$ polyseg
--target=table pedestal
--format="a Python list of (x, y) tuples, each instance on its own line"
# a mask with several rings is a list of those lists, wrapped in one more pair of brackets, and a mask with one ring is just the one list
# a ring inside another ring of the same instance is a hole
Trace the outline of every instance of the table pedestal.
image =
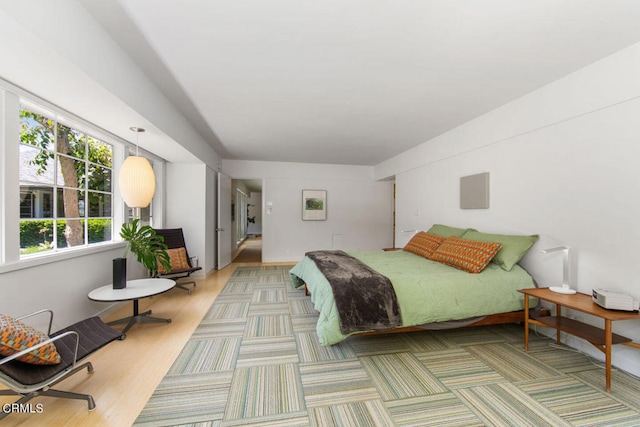
[(153, 311), (149, 310), (139, 314), (139, 300), (135, 299), (133, 302), (133, 315), (131, 316), (109, 322), (106, 324), (113, 325), (128, 322), (128, 323), (122, 331), (122, 333), (126, 333), (131, 326), (136, 323), (147, 322), (158, 322), (171, 323), (171, 319), (152, 317), (150, 315)]

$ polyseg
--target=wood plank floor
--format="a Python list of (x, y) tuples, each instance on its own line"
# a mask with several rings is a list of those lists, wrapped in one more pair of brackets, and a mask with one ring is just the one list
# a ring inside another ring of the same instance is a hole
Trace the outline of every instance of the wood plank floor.
[[(13, 413), (0, 422), (1, 426), (128, 426), (132, 424), (219, 293), (235, 269), (237, 265), (262, 265), (261, 264), (234, 264), (197, 281), (197, 286), (191, 295), (181, 289), (173, 289), (163, 294), (140, 300), (140, 312), (151, 308), (155, 317), (172, 318), (172, 323), (137, 323), (129, 330), (125, 341), (116, 341), (87, 358), (94, 364), (94, 371), (91, 375), (84, 370), (61, 382), (54, 388), (90, 394), (94, 397), (97, 406), (94, 411), (88, 412), (86, 401), (62, 399), (49, 397), (37, 397), (29, 403), (42, 405), (42, 413)], [(107, 321), (128, 316), (132, 309), (130, 302), (103, 320)], [(18, 397), (0, 396), (0, 405), (14, 402)], [(117, 330), (123, 326), (117, 325)]]

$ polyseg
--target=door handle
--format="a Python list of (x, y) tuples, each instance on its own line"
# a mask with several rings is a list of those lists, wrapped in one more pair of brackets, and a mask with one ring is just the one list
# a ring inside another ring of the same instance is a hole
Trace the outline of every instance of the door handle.
[(218, 232), (222, 232), (220, 231), (224, 232), (226, 230), (223, 228), (216, 228), (215, 231)]

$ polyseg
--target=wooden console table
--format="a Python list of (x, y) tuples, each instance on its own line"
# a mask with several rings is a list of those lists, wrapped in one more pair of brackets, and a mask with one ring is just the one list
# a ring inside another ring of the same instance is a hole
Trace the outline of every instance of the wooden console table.
[[(611, 382), (611, 349), (613, 344), (623, 344), (640, 349), (640, 344), (633, 343), (631, 339), (612, 333), (612, 322), (620, 320), (640, 320), (640, 313), (604, 309), (592, 301), (591, 295), (581, 293), (569, 294), (563, 294), (551, 291), (547, 288), (531, 288), (518, 291), (525, 294), (525, 349), (528, 350), (529, 330), (529, 325), (532, 324), (556, 329), (556, 340), (559, 345), (562, 331), (586, 340), (605, 354), (606, 376), (606, 390), (610, 392)], [(556, 304), (556, 316), (535, 318), (529, 317), (529, 297), (533, 297)], [(602, 318), (604, 322), (604, 330), (563, 316), (561, 310), (564, 307)]]

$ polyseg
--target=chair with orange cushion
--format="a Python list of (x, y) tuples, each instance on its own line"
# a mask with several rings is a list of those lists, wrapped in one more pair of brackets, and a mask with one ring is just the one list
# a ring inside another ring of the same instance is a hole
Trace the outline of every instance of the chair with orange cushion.
[[(84, 358), (116, 339), (124, 339), (125, 335), (109, 327), (97, 317), (85, 319), (52, 334), (53, 312), (49, 310), (43, 310), (24, 316), (15, 318), (0, 313), (0, 383), (9, 388), (0, 390), (0, 396), (15, 395), (22, 396), (15, 403), (2, 406), (0, 413), (0, 419), (6, 417), (14, 407), (19, 407), (39, 395), (73, 399), (87, 400), (89, 411), (96, 407), (93, 397), (89, 395), (50, 388), (58, 383), (86, 367), (88, 373), (93, 372), (92, 362), (80, 363)], [(46, 334), (23, 322), (24, 320), (41, 314), (48, 314), (48, 329)]]
[(187, 250), (182, 228), (173, 228), (171, 229), (154, 229), (157, 235), (164, 238), (164, 242), (167, 246), (172, 268), (170, 271), (166, 271), (159, 265), (159, 269), (155, 276), (156, 277), (168, 278), (176, 281), (176, 287), (187, 291), (191, 295), (191, 290), (184, 285), (192, 284), (195, 289), (196, 283), (192, 280), (178, 282), (179, 279), (189, 278), (193, 272), (203, 269), (198, 266), (193, 266)]

